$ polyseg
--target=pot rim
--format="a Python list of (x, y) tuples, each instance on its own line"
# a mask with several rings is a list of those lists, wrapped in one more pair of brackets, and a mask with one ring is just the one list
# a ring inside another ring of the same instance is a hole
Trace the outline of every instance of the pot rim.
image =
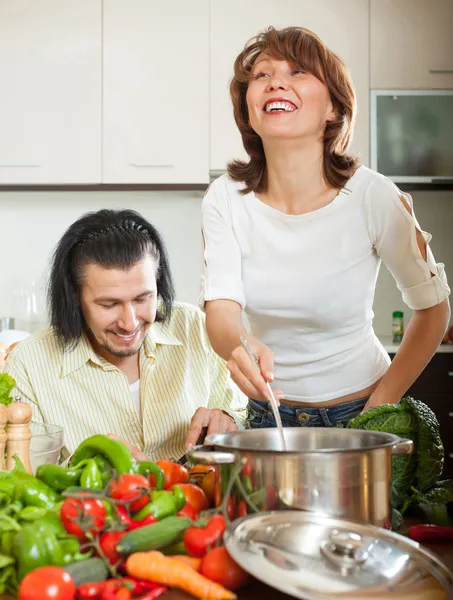
[[(248, 434), (261, 431), (259, 428), (254, 430), (240, 430), (231, 432), (211, 434), (206, 437), (204, 442), (204, 446), (211, 446), (220, 451), (237, 452), (245, 452), (257, 454), (279, 454), (287, 456), (307, 455), (332, 454), (347, 454), (362, 453), (366, 451), (389, 448), (390, 450), (406, 443), (408, 441), (394, 434), (376, 431), (348, 429), (333, 429), (340, 435), (353, 435), (354, 432), (360, 431), (360, 435), (381, 437), (385, 441), (368, 446), (353, 448), (324, 448), (292, 449), (260, 448), (242, 445), (238, 446), (227, 442), (222, 442), (222, 438), (233, 439), (237, 438), (244, 439)], [(283, 432), (299, 431), (304, 435), (305, 429), (298, 427), (285, 428)], [(318, 430), (332, 430), (332, 428), (315, 428)], [(276, 428), (271, 428), (274, 430), (278, 433)]]

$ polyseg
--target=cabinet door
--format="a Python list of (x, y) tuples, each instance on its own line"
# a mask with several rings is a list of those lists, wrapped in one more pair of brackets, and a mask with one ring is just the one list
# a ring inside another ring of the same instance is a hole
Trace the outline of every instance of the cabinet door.
[(209, 140), (208, 136), (209, 118), (209, 9), (208, 0), (160, 2), (153, 0), (104, 0), (103, 19), (103, 181), (107, 183), (207, 183), (209, 179)]
[(101, 0), (1, 0), (0, 5), (0, 78), (2, 89), (0, 100), (0, 184), (31, 184), (100, 183), (101, 176)]
[(371, 74), (371, 87), (376, 89), (449, 88), (453, 87), (453, 0), (371, 0), (370, 52)]
[(324, 0), (320, 3), (309, 0), (281, 0), (267, 3), (260, 0), (234, 0), (224, 1), (212, 0), (211, 5), (211, 63), (210, 67), (211, 103), (211, 170), (224, 170), (228, 162), (234, 158), (247, 158), (233, 116), (228, 86), (233, 73), (233, 63), (248, 39), (271, 25), (275, 27), (302, 26), (313, 30), (331, 50), (335, 51), (349, 67), (357, 94), (359, 108), (352, 151), (359, 153), (363, 164), (368, 164), (369, 148), (369, 24), (368, 2), (361, 0)]

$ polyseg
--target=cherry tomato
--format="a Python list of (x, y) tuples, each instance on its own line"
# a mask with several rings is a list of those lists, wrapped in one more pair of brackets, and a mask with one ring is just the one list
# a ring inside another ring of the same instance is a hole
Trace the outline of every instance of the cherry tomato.
[(106, 510), (101, 500), (92, 498), (70, 498), (65, 499), (60, 510), (60, 517), (66, 531), (82, 540), (86, 539), (86, 533), (89, 532), (94, 535), (98, 534), (104, 527), (106, 518)]
[(205, 555), (207, 551), (221, 541), (226, 528), (226, 523), (223, 515), (217, 514), (210, 519), (205, 527), (199, 527), (191, 526), (185, 531), (183, 539), (184, 545), (189, 554), (194, 557), (201, 558)]
[(74, 600), (76, 588), (74, 581), (69, 573), (60, 567), (52, 566), (43, 566), (32, 571), (25, 576), (20, 585), (19, 592), (19, 600)]
[(113, 565), (121, 559), (121, 555), (117, 552), (116, 547), (120, 540), (126, 533), (125, 531), (108, 531), (100, 535), (99, 541), (101, 549), (104, 555), (107, 559), (109, 563)]
[(198, 486), (194, 484), (188, 483), (181, 483), (176, 485), (183, 491), (187, 501), (196, 509), (197, 513), (209, 508), (209, 503), (207, 498), (203, 490)]
[(110, 487), (110, 496), (115, 499), (122, 500), (130, 500), (134, 498), (138, 498), (130, 506), (130, 510), (132, 513), (137, 512), (150, 502), (151, 484), (147, 477), (137, 474), (123, 474), (118, 479), (113, 481)]
[[(157, 465), (161, 467), (164, 472), (164, 489), (169, 489), (173, 485), (183, 483), (187, 483), (189, 480), (189, 472), (185, 467), (181, 465), (168, 460), (160, 460), (162, 461), (157, 461)], [(150, 481), (152, 486), (156, 485), (155, 477), (152, 475), (150, 475)]]
[(214, 470), (205, 475), (201, 482), (201, 486), (209, 502), (210, 506), (215, 506), (215, 489), (217, 476)]
[(241, 500), (238, 504), (236, 514), (237, 518), (244, 517), (247, 515), (247, 506), (245, 501), (243, 500)]
[(204, 479), (205, 475), (214, 470), (214, 466), (210, 465), (209, 465), (198, 464), (189, 470), (189, 475), (191, 480), (195, 480), (198, 484), (198, 481)]
[(236, 590), (243, 586), (246, 582), (248, 575), (231, 557), (224, 546), (211, 549), (203, 558), (200, 567), (200, 573), (209, 579), (218, 583), (230, 590)]
[(190, 519), (194, 520), (197, 518), (198, 514), (194, 507), (188, 502), (186, 502), (186, 503), (182, 509), (177, 513), (177, 516), (181, 516), (190, 518)]
[(101, 582), (99, 583), (88, 583), (79, 585), (76, 591), (76, 596), (77, 600), (100, 600), (102, 596), (103, 590), (106, 582)]

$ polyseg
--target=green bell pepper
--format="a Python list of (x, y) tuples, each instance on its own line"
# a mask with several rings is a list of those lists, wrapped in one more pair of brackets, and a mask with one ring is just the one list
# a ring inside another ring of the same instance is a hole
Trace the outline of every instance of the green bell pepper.
[(60, 496), (56, 492), (42, 481), (33, 477), (31, 479), (19, 477), (16, 481), (15, 495), (15, 499), (21, 501), (26, 506), (33, 506), (50, 509), (60, 500)]
[(46, 464), (39, 466), (36, 473), (36, 477), (43, 482), (56, 491), (60, 492), (72, 486), (78, 486), (82, 470), (76, 469), (66, 469), (58, 465)]
[(78, 447), (74, 453), (70, 461), (70, 467), (73, 467), (83, 461), (89, 459), (94, 458), (99, 455), (105, 458), (115, 470), (118, 475), (133, 472), (134, 460), (130, 451), (124, 443), (111, 439), (105, 435), (97, 434), (83, 441)]
[(164, 485), (164, 472), (162, 468), (154, 462), (150, 461), (141, 461), (134, 464), (134, 472), (138, 474), (142, 475), (148, 478), (151, 473), (154, 476), (156, 481), (156, 489), (159, 491), (163, 489)]
[(63, 551), (54, 531), (49, 523), (36, 521), (23, 527), (21, 531), (17, 533), (13, 542), (13, 554), (17, 562), (17, 573), (20, 580), (29, 572), (39, 567), (47, 565), (62, 566), (64, 563)]
[(140, 521), (151, 515), (158, 520), (161, 520), (169, 516), (175, 515), (186, 504), (186, 499), (182, 489), (176, 485), (172, 491), (158, 491), (152, 492), (151, 496), (152, 502), (149, 503), (133, 516), (133, 521)]

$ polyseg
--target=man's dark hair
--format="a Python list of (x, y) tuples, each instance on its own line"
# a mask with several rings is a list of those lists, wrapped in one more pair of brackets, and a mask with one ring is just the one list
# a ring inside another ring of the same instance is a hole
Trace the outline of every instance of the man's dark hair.
[(96, 264), (108, 269), (117, 269), (128, 270), (148, 255), (155, 259), (158, 267), (156, 277), (159, 303), (156, 321), (165, 321), (170, 318), (172, 305), (175, 293), (166, 249), (163, 240), (157, 230), (138, 213), (132, 210), (103, 210), (85, 214), (69, 227), (59, 242), (53, 254), (47, 297), (51, 324), (62, 342), (73, 344), (77, 343), (83, 332), (84, 321), (78, 298), (78, 293), (83, 280), (84, 268), (90, 264)]

